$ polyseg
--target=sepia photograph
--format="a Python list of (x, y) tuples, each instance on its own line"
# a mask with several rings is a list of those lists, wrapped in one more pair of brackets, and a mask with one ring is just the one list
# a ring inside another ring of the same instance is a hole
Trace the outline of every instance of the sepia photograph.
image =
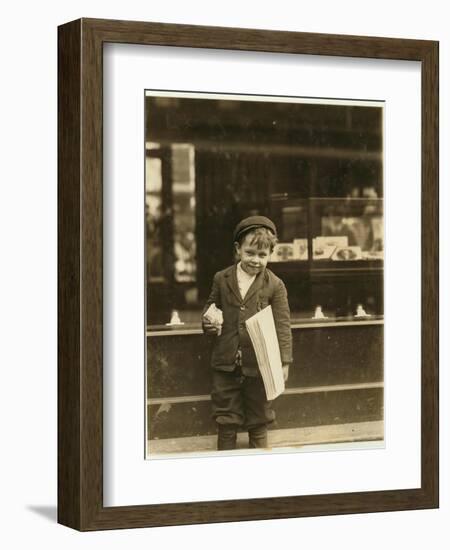
[(384, 413), (384, 102), (361, 99), (311, 98), (149, 90), (145, 92), (145, 154), (146, 408), (146, 459), (218, 456), (384, 447)]
[(81, 19), (59, 27), (58, 252), (58, 501), (61, 523), (80, 530), (137, 528), (428, 509), (439, 506), (438, 277), (438, 42), (432, 41), (143, 22)]

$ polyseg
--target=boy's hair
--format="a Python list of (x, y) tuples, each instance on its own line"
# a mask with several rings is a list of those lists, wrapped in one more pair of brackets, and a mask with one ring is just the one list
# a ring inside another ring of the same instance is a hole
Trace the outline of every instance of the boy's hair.
[(248, 236), (251, 236), (249, 241), (251, 245), (256, 245), (258, 249), (265, 248), (269, 248), (271, 252), (272, 252), (278, 240), (274, 233), (270, 230), (265, 227), (258, 227), (241, 233), (237, 239), (239, 246), (241, 246), (244, 239)]

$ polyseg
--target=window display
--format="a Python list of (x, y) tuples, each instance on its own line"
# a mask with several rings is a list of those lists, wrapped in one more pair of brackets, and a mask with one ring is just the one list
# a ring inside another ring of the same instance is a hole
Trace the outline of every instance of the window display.
[(368, 318), (356, 312), (361, 308), (372, 318), (380, 319), (383, 314), (383, 268), (384, 250), (382, 133), (383, 108), (380, 102), (319, 103), (246, 100), (244, 96), (216, 98), (213, 93), (202, 97), (158, 97), (157, 92), (147, 92), (146, 193), (147, 237), (147, 322), (151, 330), (200, 329), (201, 312), (213, 274), (234, 261), (234, 250), (229, 245), (232, 229), (239, 220), (251, 215), (264, 215), (273, 220), (279, 230), (278, 241), (267, 265), (286, 283), (293, 324), (314, 321), (340, 322)]

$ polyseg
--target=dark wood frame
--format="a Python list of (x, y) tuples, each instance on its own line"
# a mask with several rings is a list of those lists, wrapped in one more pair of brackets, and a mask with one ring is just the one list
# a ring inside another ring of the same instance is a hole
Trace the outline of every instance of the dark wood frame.
[[(333, 35), (91, 19), (81, 19), (61, 26), (58, 30), (58, 280), (58, 522), (83, 531), (91, 530), (172, 525), (433, 508), (438, 506), (438, 157), (438, 43), (433, 41)], [(422, 364), (421, 488), (415, 489), (238, 500), (117, 507), (103, 507), (103, 475), (102, 298), (102, 90), (103, 46), (105, 42), (157, 45), (419, 61), (422, 69)]]

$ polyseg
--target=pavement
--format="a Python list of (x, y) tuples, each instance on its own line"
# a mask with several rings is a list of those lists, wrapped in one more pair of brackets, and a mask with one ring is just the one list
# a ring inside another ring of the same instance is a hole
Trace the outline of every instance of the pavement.
[[(268, 436), (269, 448), (262, 451), (283, 451), (291, 449), (324, 450), (330, 446), (336, 449), (341, 448), (353, 448), (357, 446), (382, 446), (384, 441), (384, 421), (376, 421), (298, 428), (270, 430)], [(168, 439), (148, 440), (148, 458), (157, 458), (182, 454), (193, 455), (215, 452), (217, 438), (215, 435), (184, 437)], [(238, 433), (237, 449), (255, 453), (254, 449), (248, 451), (248, 433)], [(262, 452), (259, 448), (256, 452)]]

